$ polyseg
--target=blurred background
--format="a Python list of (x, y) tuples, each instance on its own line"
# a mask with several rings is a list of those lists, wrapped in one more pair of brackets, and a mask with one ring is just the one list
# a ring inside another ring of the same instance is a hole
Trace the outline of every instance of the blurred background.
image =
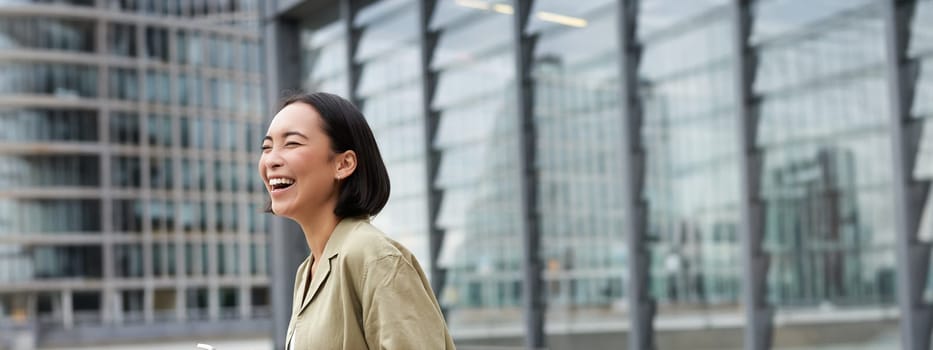
[(933, 318), (930, 243), (933, 239), (933, 206), (929, 201), (933, 162), (933, 88), (933, 0), (6, 0), (0, 0), (0, 349), (192, 349), (201, 342), (223, 349), (283, 349), (295, 269), (309, 252), (297, 226), (261, 212), (266, 198), (256, 171), (260, 142), (283, 91), (327, 91), (349, 98), (363, 110), (376, 136), (392, 180), (392, 198), (374, 223), (415, 252), (429, 275), (459, 349), (929, 349)]

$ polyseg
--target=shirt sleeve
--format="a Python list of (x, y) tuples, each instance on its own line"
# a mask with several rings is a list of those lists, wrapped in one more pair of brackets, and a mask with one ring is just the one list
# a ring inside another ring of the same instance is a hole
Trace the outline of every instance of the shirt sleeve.
[(364, 267), (361, 300), (365, 337), (369, 350), (434, 349), (447, 349), (447, 329), (438, 305), (429, 287), (425, 285), (424, 275), (402, 256), (390, 255), (372, 261)]

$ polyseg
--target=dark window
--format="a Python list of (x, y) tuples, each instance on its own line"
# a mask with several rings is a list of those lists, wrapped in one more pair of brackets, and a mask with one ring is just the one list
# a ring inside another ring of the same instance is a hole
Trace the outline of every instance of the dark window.
[(97, 68), (89, 66), (74, 64), (62, 64), (5, 62), (0, 64), (0, 76), (4, 77), (0, 82), (0, 94), (29, 94), (50, 95), (69, 98), (80, 97), (97, 97)]
[(5, 126), (0, 129), (0, 141), (69, 141), (92, 142), (98, 140), (97, 111), (26, 109), (16, 109), (14, 110), (0, 110), (0, 125)]
[(109, 97), (114, 99), (125, 100), (137, 100), (139, 97), (139, 81), (137, 71), (132, 69), (120, 68), (111, 68), (109, 79)]
[(53, 200), (41, 199), (9, 199), (0, 202), (0, 232), (6, 233), (13, 232), (20, 234), (43, 233), (59, 233), (90, 232), (99, 233), (101, 229), (101, 209), (99, 200), (57, 199)]
[(111, 174), (111, 178), (112, 186), (117, 187), (132, 188), (136, 188), (140, 187), (141, 180), (140, 163), (140, 159), (136, 157), (120, 156), (113, 156), (111, 164), (112, 169)]
[(140, 131), (139, 116), (134, 113), (112, 112), (110, 116), (110, 142), (118, 144), (131, 144), (135, 145), (139, 144), (140, 138)]
[[(0, 188), (44, 187), (57, 186), (100, 186), (100, 166), (99, 157), (93, 156), (31, 155), (0, 155)], [(69, 174), (63, 177), (62, 174)]]
[(114, 55), (134, 57), (136, 56), (136, 29), (135, 25), (115, 23), (108, 24), (108, 42), (109, 52)]
[(115, 272), (117, 277), (142, 277), (143, 273), (142, 268), (143, 259), (142, 258), (142, 247), (138, 244), (122, 244), (114, 246)]
[(90, 52), (94, 52), (95, 26), (94, 21), (45, 18), (17, 18), (5, 18), (0, 23), (0, 49), (13, 48), (29, 48), (59, 50)]
[(113, 201), (113, 227), (116, 232), (124, 232), (137, 233), (141, 231), (142, 219), (142, 203), (137, 200), (126, 200), (122, 199)]
[[(75, 246), (53, 247), (44, 246), (46, 247), (37, 247), (33, 249), (33, 261), (36, 279), (55, 278), (66, 278), (77, 277), (102, 278), (102, 254), (100, 246)], [(78, 303), (75, 303), (76, 309)]]

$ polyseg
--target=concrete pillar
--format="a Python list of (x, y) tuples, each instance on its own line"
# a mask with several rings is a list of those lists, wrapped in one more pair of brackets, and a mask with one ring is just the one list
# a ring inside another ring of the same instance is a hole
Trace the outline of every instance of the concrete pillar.
[(74, 325), (73, 293), (71, 290), (63, 290), (61, 296), (61, 312), (63, 325), (64, 329), (72, 329)]
[(154, 291), (151, 285), (144, 290), (143, 302), (144, 322), (148, 324), (154, 323)]
[(123, 303), (122, 292), (118, 291), (114, 291), (112, 295), (110, 312), (112, 313), (112, 320), (113, 324), (118, 325), (122, 325), (124, 320), (123, 315), (123, 309), (122, 305)]
[(241, 283), (238, 292), (239, 296), (238, 301), (238, 310), (240, 319), (250, 319), (251, 299), (250, 290), (249, 286)]
[(175, 302), (176, 320), (179, 322), (183, 322), (187, 319), (186, 300), (186, 289), (183, 285), (178, 287), (175, 289), (176, 295)]

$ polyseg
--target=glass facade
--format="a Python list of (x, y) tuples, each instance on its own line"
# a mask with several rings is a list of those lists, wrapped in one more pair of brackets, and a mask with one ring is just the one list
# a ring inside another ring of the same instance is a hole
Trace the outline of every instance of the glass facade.
[(739, 174), (736, 129), (737, 112), (733, 85), (735, 65), (732, 53), (733, 28), (727, 1), (707, 1), (684, 8), (662, 0), (644, 1), (638, 14), (637, 39), (643, 50), (638, 74), (639, 88), (644, 120), (642, 131), (646, 155), (645, 194), (648, 205), (648, 233), (655, 239), (650, 245), (650, 293), (659, 302), (657, 322), (673, 321), (686, 315), (706, 314), (708, 318), (723, 313), (736, 313), (740, 295), (741, 260), (739, 240)]
[(449, 310), (448, 320), (452, 329), (472, 323), (493, 326), (518, 322), (521, 318), (521, 255), (514, 249), (521, 247), (520, 222), (515, 219), (521, 216), (520, 176), (518, 138), (518, 121), (515, 117), (516, 101), (514, 42), (511, 35), (513, 7), (509, 4), (497, 4), (483, 9), (466, 7), (450, 2), (439, 2), (428, 28), (440, 33), (431, 68), (438, 72), (438, 81), (431, 107), (440, 113), (439, 125), (431, 145), (440, 153), (438, 174), (432, 185), (442, 190), (439, 213), (434, 224), (444, 230), (445, 238), (437, 264), (447, 269), (446, 286), (439, 299)]
[[(621, 136), (619, 96), (620, 86), (618, 52), (609, 42), (617, 42), (617, 2), (596, 0), (573, 3), (547, 0), (535, 2), (526, 32), (538, 37), (532, 62), (532, 77), (534, 81), (534, 115), (537, 133), (536, 151), (539, 174), (538, 191), (542, 241), (541, 256), (544, 270), (545, 290), (549, 313), (547, 323), (556, 325), (571, 317), (583, 317), (594, 320), (624, 317), (620, 312), (604, 312), (625, 301), (624, 279), (628, 277), (624, 263), (626, 256), (622, 204), (622, 158), (619, 140)], [(575, 19), (565, 23), (554, 22), (555, 15)]]
[[(890, 141), (888, 131), (890, 116), (887, 99), (883, 34), (877, 27), (880, 20), (880, 3), (868, 1), (826, 6), (799, 23), (767, 26), (782, 20), (773, 14), (789, 12), (783, 8), (803, 5), (794, 1), (769, 1), (760, 3), (755, 11), (760, 20), (753, 33), (754, 41), (762, 54), (756, 93), (763, 97), (760, 144), (765, 156), (762, 193), (768, 208), (766, 223), (767, 248), (774, 258), (769, 283), (771, 297), (778, 305), (811, 305), (822, 302), (841, 304), (863, 304), (870, 300), (882, 303), (893, 303), (893, 289), (883, 284), (894, 275), (895, 261), (890, 249), (894, 242), (891, 207), (890, 180)], [(789, 40), (813, 24), (834, 15), (839, 24), (803, 39)]]
[(349, 96), (350, 90), (348, 72), (350, 67), (347, 63), (347, 38), (343, 28), (347, 26), (346, 19), (341, 17), (338, 8), (332, 8), (327, 11), (321, 11), (316, 18), (308, 19), (309, 23), (303, 26), (300, 34), (301, 46), (301, 56), (302, 88), (308, 91), (327, 91), (344, 96)]
[(378, 141), (382, 157), (392, 177), (390, 200), (375, 221), (376, 225), (390, 233), (418, 256), (428, 256), (428, 236), (426, 198), (426, 183), (424, 139), (424, 119), (422, 107), (422, 82), (421, 78), (417, 1), (393, 1), (373, 4), (362, 9), (354, 20), (354, 27), (363, 32), (353, 62), (361, 66), (359, 82), (354, 93)]
[(40, 346), (60, 333), (87, 342), (100, 341), (101, 328), (119, 332), (121, 327), (171, 328), (192, 320), (205, 320), (223, 330), (225, 324), (268, 324), (269, 312), (266, 218), (261, 209), (262, 197), (254, 170), (264, 111), (258, 0), (212, 1), (149, 0), (61, 1), (0, 0), (0, 157), (0, 348), (6, 348), (8, 330), (23, 326), (33, 327)]
[[(547, 329), (555, 336), (622, 328), (628, 320), (629, 264), (626, 217), (642, 214), (646, 222), (648, 294), (656, 303), (652, 332), (668, 334), (708, 328), (741, 330), (745, 315), (746, 215), (760, 215), (761, 250), (768, 261), (764, 283), (765, 300), (773, 309), (775, 349), (874, 342), (885, 348), (898, 347), (897, 321), (898, 236), (894, 213), (890, 76), (883, 0), (817, 2), (794, 0), (749, 1), (748, 55), (739, 55), (740, 17), (732, 0), (691, 1), (641, 0), (622, 10), (618, 1), (433, 1), (383, 0), (360, 6), (338, 6), (302, 23), (302, 87), (347, 95), (363, 108), (385, 155), (394, 187), (389, 207), (375, 220), (414, 250), (424, 264), (446, 272), (438, 294), (455, 337), (467, 342), (510, 330), (522, 335), (522, 257), (521, 164), (519, 90), (531, 92), (530, 108), (534, 128), (535, 211)], [(920, 134), (911, 181), (933, 180), (933, 144), (928, 121), (933, 120), (933, 40), (933, 0), (898, 2), (899, 11), (911, 11), (906, 56), (919, 67), (916, 79), (908, 76), (909, 131)], [(623, 120), (639, 115), (637, 158), (644, 163), (626, 164)], [(645, 203), (645, 212), (626, 213), (624, 174), (641, 174), (634, 200)], [(528, 23), (521, 29), (532, 50), (518, 59), (515, 16), (519, 5), (528, 5)], [(920, 241), (933, 240), (933, 205), (923, 201)], [(735, 330), (709, 344), (715, 348), (741, 348), (744, 333)], [(858, 336), (823, 330), (845, 322), (874, 325)], [(743, 180), (752, 175), (754, 195), (762, 211), (745, 210)], [(444, 242), (434, 262), (426, 248), (431, 232), (441, 232)], [(743, 149), (738, 128), (751, 119), (753, 150)], [(530, 82), (516, 82), (516, 69), (524, 63), (531, 72)], [(627, 80), (635, 87), (632, 103), (619, 103)], [(620, 48), (625, 22), (632, 22), (630, 47)], [(634, 71), (622, 71), (620, 54), (636, 62)], [(926, 282), (925, 300), (933, 301), (933, 277)], [(661, 348), (678, 348), (676, 338), (664, 337)], [(760, 160), (760, 170), (752, 172), (742, 165)], [(751, 102), (741, 100), (744, 83), (750, 88)], [(429, 16), (421, 29), (417, 25), (422, 9)], [(802, 330), (821, 334), (801, 341)], [(750, 72), (736, 73), (750, 59)]]

